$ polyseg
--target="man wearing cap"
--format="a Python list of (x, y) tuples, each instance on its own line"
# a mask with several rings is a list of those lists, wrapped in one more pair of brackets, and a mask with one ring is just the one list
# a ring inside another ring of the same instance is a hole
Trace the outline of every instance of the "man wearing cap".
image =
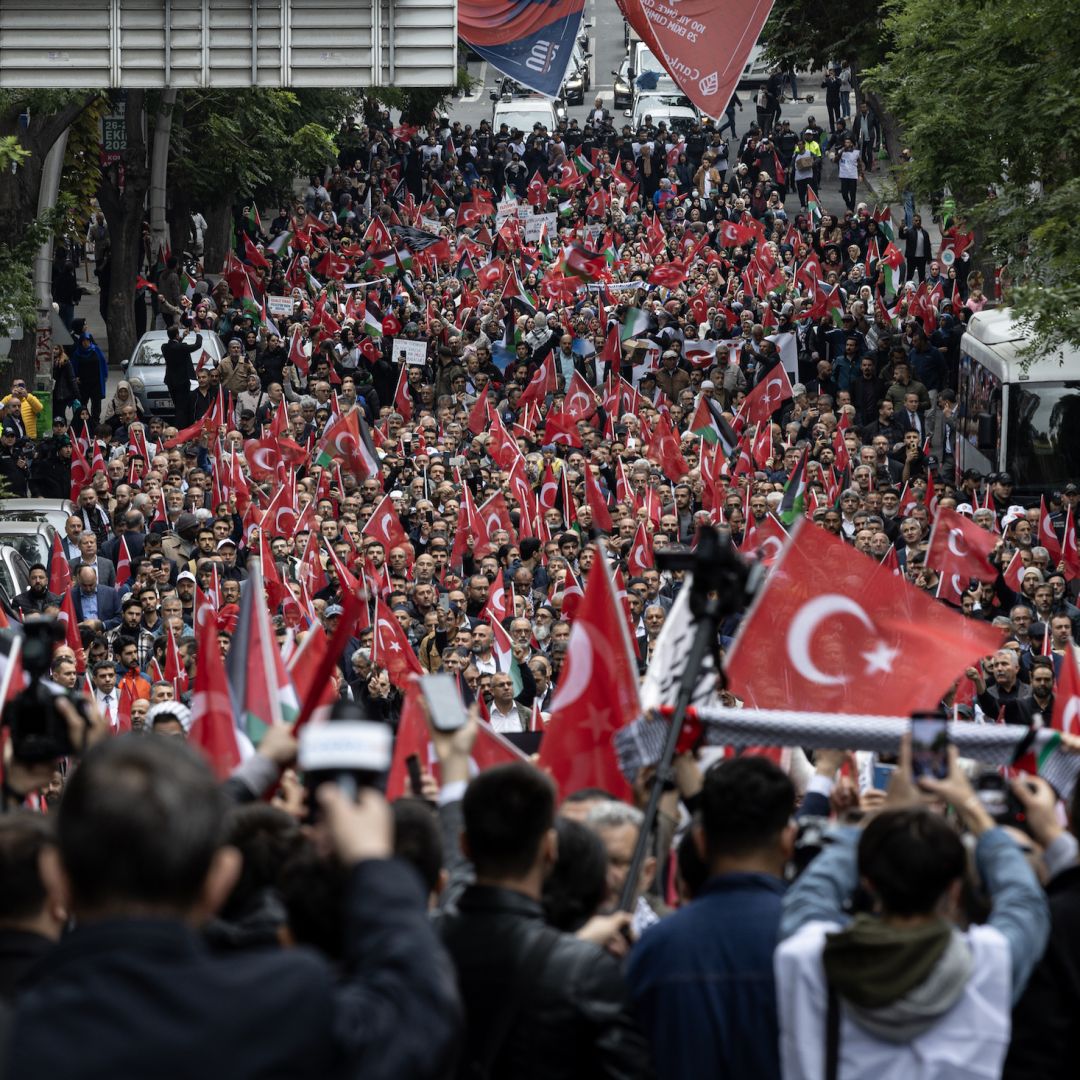
[(28, 495), (29, 474), (28, 469), (29, 464), (19, 440), (19, 432), (11, 423), (5, 422), (0, 437), (0, 473), (14, 496), (23, 497)]
[(221, 579), (242, 582), (247, 580), (247, 571), (237, 564), (237, 546), (235, 541), (230, 538), (220, 540), (217, 546), (217, 552), (222, 561), (222, 566), (219, 572)]
[(679, 393), (690, 384), (690, 376), (688, 372), (678, 367), (679, 354), (673, 349), (668, 349), (662, 354), (660, 370), (656, 374), (656, 384), (667, 396), (672, 402), (677, 401)]

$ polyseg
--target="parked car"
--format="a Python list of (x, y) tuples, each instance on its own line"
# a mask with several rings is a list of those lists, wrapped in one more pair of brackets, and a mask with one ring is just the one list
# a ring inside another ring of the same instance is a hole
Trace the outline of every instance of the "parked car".
[[(154, 330), (145, 333), (136, 345), (131, 357), (122, 364), (125, 376), (130, 381), (133, 392), (147, 415), (174, 416), (174, 404), (169, 391), (165, 384), (165, 365), (161, 349), (167, 339), (167, 332)], [(207, 354), (209, 366), (216, 366), (226, 351), (220, 338), (214, 331), (201, 331), (202, 347)], [(184, 343), (193, 344), (195, 340), (195, 332), (190, 332), (183, 337)], [(196, 355), (192, 357), (197, 365), (200, 356)], [(190, 387), (195, 388), (198, 384), (193, 381)]]
[(57, 532), (48, 521), (20, 521), (8, 520), (0, 522), (0, 545), (10, 546), (18, 551), (28, 565), (39, 563), (49, 568), (53, 542)]
[(630, 61), (628, 56), (621, 64), (618, 70), (611, 72), (614, 78), (613, 89), (613, 110), (623, 110), (632, 108), (634, 94), (632, 80), (630, 74)]
[(13, 547), (0, 544), (0, 593), (8, 609), (13, 610), (13, 598), (29, 588), (29, 572), (28, 565), (19, 552)]
[(25, 522), (46, 521), (54, 531), (63, 535), (68, 517), (79, 512), (75, 503), (67, 499), (21, 498), (11, 498), (0, 501), (0, 523), (21, 521)]
[(591, 84), (589, 69), (589, 61), (591, 54), (587, 52), (581, 47), (580, 43), (576, 43), (573, 49), (571, 59), (563, 85), (561, 93), (566, 105), (583, 105), (585, 101), (585, 96), (589, 91)]

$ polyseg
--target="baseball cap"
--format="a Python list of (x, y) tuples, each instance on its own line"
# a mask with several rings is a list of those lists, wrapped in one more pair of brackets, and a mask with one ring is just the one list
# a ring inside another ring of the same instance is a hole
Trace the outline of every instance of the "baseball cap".
[(189, 571), (186, 570), (177, 575), (177, 583), (184, 580), (190, 581), (194, 583), (196, 582), (195, 576)]
[(326, 608), (323, 614), (325, 618), (340, 617), (343, 613), (343, 609), (340, 605), (332, 604)]
[(237, 546), (236, 542), (230, 538), (225, 538), (220, 541), (217, 545), (217, 551), (226, 546), (230, 546), (236, 548)]

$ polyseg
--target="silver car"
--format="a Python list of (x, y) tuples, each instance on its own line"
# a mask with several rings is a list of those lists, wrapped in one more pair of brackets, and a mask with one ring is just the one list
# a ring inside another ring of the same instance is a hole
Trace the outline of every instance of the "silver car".
[(52, 546), (56, 531), (48, 521), (0, 521), (0, 544), (14, 548), (23, 558), (28, 565), (40, 563), (49, 569), (51, 562)]
[(75, 503), (67, 499), (25, 498), (12, 498), (0, 501), (0, 522), (13, 521), (31, 522), (40, 521), (48, 522), (55, 531), (63, 535), (68, 517), (79, 512)]
[[(125, 377), (130, 381), (132, 389), (147, 416), (158, 415), (171, 417), (174, 413), (174, 404), (165, 381), (165, 364), (161, 350), (167, 339), (166, 330), (146, 332), (138, 342), (131, 357), (122, 365)], [(214, 331), (200, 331), (202, 339), (202, 348), (207, 353), (209, 366), (216, 366), (226, 351), (220, 338)], [(196, 334), (189, 331), (182, 340), (188, 344), (194, 344)], [(192, 355), (193, 364), (197, 367), (200, 357), (198, 353)], [(192, 380), (191, 389), (198, 385)]]

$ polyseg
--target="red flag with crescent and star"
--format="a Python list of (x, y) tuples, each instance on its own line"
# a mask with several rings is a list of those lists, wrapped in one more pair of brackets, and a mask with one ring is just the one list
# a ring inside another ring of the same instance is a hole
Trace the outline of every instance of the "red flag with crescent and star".
[(605, 558), (594, 559), (583, 597), (573, 622), (566, 662), (552, 703), (551, 718), (541, 745), (539, 765), (550, 772), (563, 798), (580, 788), (599, 787), (621, 799), (630, 797), (630, 787), (618, 768), (611, 736), (640, 714), (637, 667), (626, 624)]
[(959, 575), (963, 578), (976, 578), (982, 581), (994, 581), (999, 570), (990, 560), (990, 556), (999, 544), (999, 537), (949, 508), (941, 508), (935, 519), (926, 556), (926, 564), (937, 570), (944, 576)]
[(726, 666), (731, 691), (756, 708), (796, 708), (817, 712), (904, 715), (934, 707), (963, 670), (1001, 645), (1002, 632), (982, 622), (962, 617), (899, 578), (879, 572), (879, 564), (818, 527), (803, 520), (798, 523), (735, 638)]

